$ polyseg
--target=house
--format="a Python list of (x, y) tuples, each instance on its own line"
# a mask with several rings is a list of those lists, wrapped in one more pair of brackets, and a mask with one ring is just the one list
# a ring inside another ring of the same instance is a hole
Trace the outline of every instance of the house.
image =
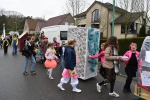
[(30, 19), (26, 19), (25, 22), (24, 29), (24, 33), (25, 31), (28, 32), (30, 34), (31, 34), (35, 33), (35, 29), (37, 24), (39, 21), (39, 20)]
[(74, 19), (70, 13), (66, 14), (58, 16), (51, 18), (50, 18), (46, 21), (42, 22), (38, 22), (36, 25), (35, 32), (38, 33), (40, 32), (43, 27), (51, 26), (56, 25), (74, 25)]
[[(113, 5), (109, 3), (103, 3), (99, 1), (95, 1), (86, 11), (82, 13), (75, 16), (73, 16), (77, 19), (78, 23), (78, 26), (81, 27), (91, 27), (100, 29), (101, 33), (101, 37), (105, 38), (109, 38), (111, 36), (112, 32), (112, 19)], [(118, 7), (115, 7), (116, 10), (115, 17), (114, 35), (118, 37), (119, 38), (124, 38), (125, 36), (125, 29), (124, 25), (125, 19), (125, 13), (128, 13), (130, 17), (128, 21), (129, 23), (130, 21), (128, 36), (127, 34), (127, 38), (130, 38), (137, 37), (137, 34), (139, 34), (140, 29), (142, 25), (142, 17), (144, 13), (142, 12), (140, 12), (130, 13), (125, 10)], [(147, 32), (150, 25), (150, 23), (148, 23), (146, 29)]]

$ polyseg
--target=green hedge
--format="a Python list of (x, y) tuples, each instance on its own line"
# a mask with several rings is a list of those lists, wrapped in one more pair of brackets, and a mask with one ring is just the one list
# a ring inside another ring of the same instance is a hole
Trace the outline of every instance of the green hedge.
[[(119, 45), (119, 49), (120, 49), (119, 51), (119, 55), (123, 55), (125, 52), (129, 50), (129, 46), (131, 42), (137, 43), (137, 47), (138, 45), (137, 50), (140, 51), (142, 44), (145, 38), (143, 37), (139, 37), (141, 38), (130, 38), (122, 39), (118, 39)], [(99, 44), (104, 43), (108, 40), (104, 39), (101, 39), (100, 42), (101, 43)]]

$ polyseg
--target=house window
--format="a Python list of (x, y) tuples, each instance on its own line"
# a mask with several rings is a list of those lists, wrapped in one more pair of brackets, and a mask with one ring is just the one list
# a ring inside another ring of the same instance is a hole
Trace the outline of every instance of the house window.
[(67, 31), (60, 31), (60, 40), (67, 40)]
[(100, 10), (99, 9), (95, 9), (92, 14), (92, 22), (94, 23), (95, 22), (99, 22), (100, 16)]
[[(137, 26), (137, 24), (136, 23), (132, 23), (130, 26), (129, 28), (128, 26), (128, 33), (131, 34), (136, 34)], [(124, 34), (125, 32), (125, 28), (124, 24), (121, 24), (121, 34)]]

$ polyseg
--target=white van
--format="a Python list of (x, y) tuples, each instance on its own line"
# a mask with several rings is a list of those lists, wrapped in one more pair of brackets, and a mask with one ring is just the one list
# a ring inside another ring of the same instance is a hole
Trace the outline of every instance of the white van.
[(75, 28), (78, 26), (66, 25), (57, 25), (55, 26), (51, 26), (42, 28), (41, 31), (42, 32), (44, 32), (45, 36), (49, 38), (48, 39), (49, 41), (53, 41), (53, 38), (56, 37), (58, 42), (61, 43), (61, 41), (67, 41), (67, 33), (69, 28)]

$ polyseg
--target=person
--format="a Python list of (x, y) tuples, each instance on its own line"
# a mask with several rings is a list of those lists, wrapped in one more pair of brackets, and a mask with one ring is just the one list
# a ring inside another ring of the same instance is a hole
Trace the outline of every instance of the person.
[(28, 50), (28, 56), (25, 56), (25, 62), (23, 72), (24, 75), (28, 75), (27, 71), (26, 70), (28, 65), (29, 59), (31, 61), (32, 65), (31, 66), (30, 73), (34, 75), (36, 75), (36, 73), (34, 69), (36, 62), (33, 56), (33, 52), (34, 50), (32, 46), (31, 47), (32, 40), (30, 36), (28, 36), (25, 42), (25, 47), (24, 48), (27, 52)]
[(121, 60), (119, 56), (114, 56), (113, 52), (115, 49), (115, 52), (118, 52), (119, 48), (117, 37), (113, 36), (111, 37), (107, 40), (107, 41), (104, 46), (105, 54), (103, 66), (105, 69), (107, 78), (105, 79), (97, 85), (97, 88), (98, 92), (101, 92), (102, 86), (103, 85), (106, 83), (110, 83), (110, 90), (109, 94), (110, 96), (119, 97), (119, 93), (118, 95), (115, 91), (114, 93), (114, 88), (116, 77), (115, 69), (115, 65), (114, 61), (116, 61)]
[(39, 38), (39, 42), (42, 43), (44, 40), (45, 34), (44, 36), (44, 31), (43, 31), (40, 36)]
[(36, 61), (36, 52), (37, 54), (36, 48), (35, 37), (33, 36), (32, 35), (31, 40), (32, 40), (31, 45), (33, 49), (33, 56), (35, 59)]
[[(104, 53), (105, 55), (104, 47), (105, 43), (102, 43), (101, 46), (101, 50), (102, 50), (99, 54), (91, 56), (90, 54), (89, 57), (94, 59), (95, 58), (100, 58), (101, 68), (100, 66), (100, 71), (99, 71), (102, 77), (105, 79), (107, 78), (106, 74), (105, 69), (103, 66), (104, 60)], [(103, 84), (106, 85), (107, 85), (107, 83)], [(98, 87), (98, 82), (97, 85)]]
[(62, 77), (59, 84), (57, 86), (62, 90), (66, 90), (63, 88), (63, 84), (65, 83), (69, 83), (68, 82), (70, 79), (71, 77), (71, 84), (73, 88), (73, 90), (71, 91), (76, 92), (78, 93), (82, 91), (76, 87), (79, 82), (78, 81), (78, 75), (75, 68), (76, 66), (76, 54), (74, 49), (76, 45), (76, 40), (72, 38), (68, 40), (68, 46), (66, 46), (65, 59), (65, 69), (63, 70)]
[(55, 37), (53, 38), (54, 46), (54, 47), (56, 51), (56, 56), (59, 57), (58, 49), (59, 47), (59, 43), (57, 42), (57, 38)]
[(6, 37), (3, 39), (3, 45), (4, 51), (4, 55), (6, 55), (8, 50), (9, 43)]
[(15, 33), (12, 39), (12, 44), (13, 48), (12, 55), (18, 54), (17, 53), (17, 51), (18, 39), (16, 34)]
[(44, 37), (44, 40), (41, 44), (41, 51), (42, 55), (44, 58), (43, 65), (46, 60), (45, 55), (47, 48), (48, 42), (48, 38), (46, 37)]
[(62, 41), (62, 47), (61, 45), (58, 49), (58, 51), (60, 58), (60, 65), (59, 65), (61, 70), (63, 71), (64, 69), (64, 60), (65, 48), (65, 41)]
[(11, 43), (10, 35), (7, 35), (7, 39), (9, 43), (10, 45)]
[(1, 35), (0, 36), (0, 48), (2, 48), (3, 42)]
[(128, 57), (128, 59), (129, 60), (125, 61), (125, 71), (127, 75), (126, 83), (125, 83), (123, 91), (125, 94), (126, 92), (131, 93), (131, 89), (130, 86), (132, 82), (133, 77), (136, 77), (136, 73), (138, 68), (137, 65), (138, 67), (138, 62), (137, 58), (139, 57), (139, 52), (137, 50), (137, 44), (135, 43), (131, 43), (130, 46), (130, 50), (125, 53), (124, 56)]
[(50, 79), (54, 79), (52, 76), (52, 72), (55, 67), (56, 69), (57, 64), (56, 61), (58, 61), (58, 58), (55, 54), (56, 52), (54, 48), (54, 43), (52, 42), (50, 43), (48, 43), (47, 50), (45, 54), (46, 59), (45, 63), (45, 67), (48, 68), (48, 74)]

